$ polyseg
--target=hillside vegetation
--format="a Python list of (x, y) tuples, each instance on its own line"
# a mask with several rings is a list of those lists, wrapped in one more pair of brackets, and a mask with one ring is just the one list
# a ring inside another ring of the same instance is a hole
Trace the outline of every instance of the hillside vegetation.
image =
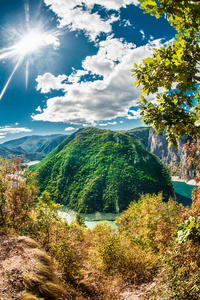
[[(142, 195), (138, 201), (131, 202), (127, 210), (123, 212), (116, 222), (118, 226), (114, 229), (105, 224), (99, 224), (92, 230), (86, 228), (83, 221), (79, 215), (74, 223), (69, 224), (58, 216), (59, 205), (53, 202), (46, 191), (38, 198), (37, 194), (36, 183), (31, 184), (31, 172), (21, 172), (19, 159), (12, 161), (1, 161), (0, 176), (0, 239), (2, 243), (0, 249), (0, 262), (3, 268), (0, 273), (0, 280), (3, 284), (0, 289), (0, 298), (2, 292), (2, 299), (15, 299), (34, 300), (38, 299), (51, 300), (70, 299), (83, 300), (134, 300), (138, 299), (145, 300), (169, 299), (186, 300), (199, 300), (200, 278), (199, 264), (200, 260), (200, 200), (199, 193), (195, 194), (191, 208), (183, 207), (174, 200), (163, 201), (162, 194)], [(37, 247), (46, 250), (53, 260), (50, 260), (46, 254), (33, 248)], [(29, 239), (15, 238), (24, 235), (33, 238), (39, 245)], [(24, 242), (32, 248), (31, 253), (24, 246)], [(60, 280), (54, 275), (59, 274)], [(54, 269), (51, 261), (55, 262)], [(56, 266), (58, 272), (53, 271)], [(15, 176), (20, 172), (21, 176)]]
[(48, 156), (36, 166), (32, 169), (36, 172), (41, 192), (47, 190), (54, 201), (69, 206), (79, 212), (90, 213), (97, 211), (110, 212), (117, 212), (125, 210), (132, 200), (139, 200), (140, 194), (153, 193), (157, 193), (163, 190), (163, 195), (167, 198), (173, 195), (174, 192), (168, 172), (162, 163), (153, 155), (148, 152), (130, 137), (122, 133), (92, 128), (86, 128), (69, 137), (64, 141)]

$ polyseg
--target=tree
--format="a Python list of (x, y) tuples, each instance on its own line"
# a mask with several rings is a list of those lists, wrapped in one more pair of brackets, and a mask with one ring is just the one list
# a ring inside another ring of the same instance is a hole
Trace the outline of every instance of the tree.
[[(197, 138), (200, 132), (200, 89), (199, 85), (200, 79), (199, 73), (200, 61), (200, 47), (199, 43), (200, 21), (200, 1), (162, 0), (157, 1), (151, 0), (139, 0), (141, 3), (140, 7), (152, 15), (158, 18), (165, 15), (172, 26), (176, 29), (177, 33), (176, 38), (168, 45), (159, 49), (153, 49), (153, 56), (143, 60), (143, 64), (138, 65), (134, 63), (134, 68), (132, 72), (136, 79), (135, 85), (142, 86), (142, 93), (139, 105), (143, 119), (146, 125), (152, 125), (157, 130), (164, 128), (169, 137), (170, 142), (176, 146), (176, 138), (185, 133), (190, 136)], [(151, 94), (155, 94), (155, 101), (152, 103), (145, 95), (149, 96)], [(164, 91), (160, 90), (164, 87)]]

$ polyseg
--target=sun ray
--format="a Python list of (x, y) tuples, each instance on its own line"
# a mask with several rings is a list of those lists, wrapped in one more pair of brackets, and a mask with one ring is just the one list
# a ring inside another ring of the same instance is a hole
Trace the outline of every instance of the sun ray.
[(10, 82), (12, 78), (19, 66), (22, 61), (23, 57), (21, 57), (17, 63), (14, 69), (13, 70), (13, 71), (10, 76), (5, 85), (0, 95), (0, 100), (1, 100)]
[(1, 52), (0, 56), (0, 60), (2, 60), (6, 58), (10, 57), (15, 54), (15, 49), (14, 51), (13, 47), (9, 47), (11, 48), (7, 48), (0, 51)]
[(7, 32), (11, 33), (11, 40), (8, 34), (8, 40), (9, 46), (12, 39), (13, 39), (13, 45), (9, 47), (5, 47), (2, 49), (0, 49), (0, 61), (5, 60), (10, 60), (16, 64), (2, 91), (0, 95), (0, 100), (1, 100), (6, 91), (11, 80), (16, 71), (21, 64), (25, 67), (25, 84), (26, 90), (28, 87), (29, 73), (30, 63), (34, 64), (32, 63), (39, 57), (38, 52), (40, 49), (42, 54), (42, 49), (50, 45), (55, 50), (59, 48), (60, 44), (58, 37), (60, 34), (57, 30), (52, 30), (47, 29), (49, 26), (48, 22), (43, 20), (40, 15), (42, 7), (40, 5), (35, 17), (31, 20), (30, 16), (30, 12), (29, 1), (24, 6), (25, 17), (24, 21), (21, 26), (9, 27)]
[(28, 85), (29, 70), (29, 58), (26, 63), (26, 78), (25, 79), (26, 83), (25, 81), (26, 87), (27, 90)]

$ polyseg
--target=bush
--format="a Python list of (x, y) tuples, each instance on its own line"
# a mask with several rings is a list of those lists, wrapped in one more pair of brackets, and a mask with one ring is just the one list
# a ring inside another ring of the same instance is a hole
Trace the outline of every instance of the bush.
[(96, 226), (94, 230), (96, 245), (99, 257), (101, 261), (100, 267), (106, 275), (112, 275), (122, 276), (123, 280), (128, 280), (135, 284), (150, 280), (155, 274), (157, 267), (157, 257), (151, 251), (147, 252), (138, 245), (133, 245), (130, 239), (120, 234), (116, 231), (113, 231), (110, 226), (102, 224)]
[(140, 245), (146, 251), (155, 251), (153, 252), (165, 251), (169, 247), (173, 240), (172, 235), (175, 230), (181, 210), (181, 206), (175, 201), (171, 199), (167, 202), (163, 202), (162, 193), (155, 195), (156, 194), (150, 195), (151, 194), (141, 195), (139, 202), (132, 202), (129, 207), (121, 216), (117, 218), (116, 222), (119, 226), (118, 229), (121, 234), (128, 237), (134, 245), (135, 244)]

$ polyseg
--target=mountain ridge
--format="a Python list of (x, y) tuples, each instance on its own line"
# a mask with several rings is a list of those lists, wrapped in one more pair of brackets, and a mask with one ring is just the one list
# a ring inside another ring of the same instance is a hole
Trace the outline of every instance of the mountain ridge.
[(166, 198), (174, 195), (174, 191), (171, 181), (170, 176), (162, 163), (152, 154), (148, 152), (136, 141), (126, 134), (109, 130), (87, 127), (76, 132), (66, 139), (37, 165), (31, 167), (32, 171), (37, 171), (38, 175), (37, 177), (41, 191), (47, 190), (55, 201), (66, 205), (77, 211), (87, 213), (92, 213), (96, 211), (109, 212), (118, 212), (124, 210), (133, 199), (138, 200), (141, 193), (157, 193), (163, 189)]

